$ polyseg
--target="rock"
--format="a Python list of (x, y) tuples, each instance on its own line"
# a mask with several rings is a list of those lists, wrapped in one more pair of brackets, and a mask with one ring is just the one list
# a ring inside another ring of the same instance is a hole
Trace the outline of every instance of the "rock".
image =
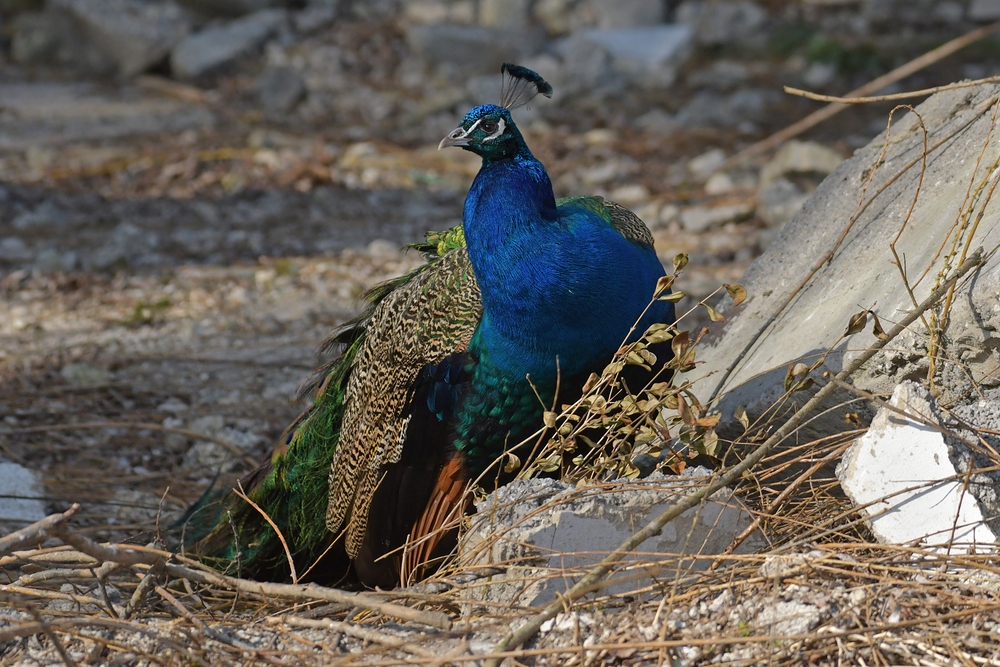
[(733, 191), (736, 187), (735, 183), (730, 175), (724, 172), (716, 172), (711, 175), (705, 184), (705, 192), (711, 195), (724, 194)]
[(577, 8), (573, 11), (589, 11), (593, 14), (597, 27), (601, 29), (631, 28), (649, 26), (664, 22), (665, 18), (665, 4), (657, 0), (617, 0), (611, 3), (604, 0), (589, 0), (584, 8)]
[(680, 23), (693, 26), (695, 30), (696, 41), (700, 44), (708, 46), (718, 46), (749, 40), (763, 35), (761, 29), (768, 20), (767, 11), (755, 3), (745, 0), (711, 0), (706, 2), (698, 1), (681, 3), (676, 12), (676, 20)]
[(82, 363), (71, 363), (66, 365), (61, 369), (60, 374), (71, 386), (78, 388), (90, 388), (102, 386), (109, 384), (111, 379), (110, 374), (106, 370)]
[(20, 237), (9, 236), (0, 240), (0, 261), (4, 261), (13, 263), (26, 261), (32, 258), (33, 254), (29, 247)]
[(337, 4), (323, 5), (311, 5), (293, 14), (292, 20), (295, 30), (302, 34), (308, 35), (324, 29), (330, 26), (337, 18), (339, 11)]
[[(681, 477), (666, 477), (656, 472), (645, 480), (631, 480), (581, 489), (553, 479), (518, 480), (498, 490), (477, 505), (478, 513), (472, 518), (472, 526), (460, 545), (459, 562), (470, 565), (502, 564), (506, 570), (485, 585), (470, 589), (478, 598), (506, 605), (539, 605), (551, 600), (647, 522), (711, 477), (709, 471), (701, 468), (687, 470)], [(646, 553), (695, 555), (720, 553), (753, 520), (732, 493), (725, 489), (699, 508), (689, 510), (663, 528), (663, 532), (638, 549)], [(603, 589), (607, 594), (640, 588), (645, 584), (631, 579), (627, 583)], [(648, 568), (649, 577), (672, 576), (671, 566)], [(753, 550), (761, 540), (750, 537), (737, 551)], [(707, 566), (708, 559), (691, 564), (696, 570)], [(640, 561), (638, 555), (625, 561)]]
[(170, 63), (173, 74), (181, 78), (195, 78), (212, 72), (229, 64), (239, 57), (259, 48), (265, 41), (275, 34), (286, 20), (286, 12), (279, 10), (262, 10), (220, 26), (209, 28), (186, 38), (173, 49), (170, 59)]
[(758, 614), (755, 625), (762, 634), (778, 636), (787, 636), (805, 634), (809, 632), (818, 625), (822, 617), (820, 609), (815, 605), (797, 601), (779, 601), (768, 601)]
[(834, 172), (843, 160), (842, 156), (835, 150), (819, 143), (793, 140), (783, 144), (772, 159), (766, 164), (761, 173), (761, 184), (765, 186), (783, 176), (790, 174), (819, 174), (824, 176)]
[(544, 36), (541, 31), (529, 30), (518, 30), (514, 31), (478, 26), (433, 24), (429, 25), (410, 25), (406, 31), (406, 40), (411, 50), (422, 59), (433, 65), (446, 64), (464, 73), (497, 73), (503, 61), (517, 61), (538, 52), (544, 44)]
[[(222, 415), (207, 415), (194, 420), (190, 423), (189, 430), (217, 439), (229, 442), (239, 449), (249, 452), (266, 442), (265, 438), (258, 433), (258, 425), (248, 420), (235, 420), (232, 426), (227, 425), (227, 421)], [(217, 471), (230, 472), (242, 467), (245, 463), (236, 458), (231, 450), (215, 442), (200, 439), (194, 443), (185, 455), (182, 464), (185, 468), (202, 472), (210, 476)]]
[[(872, 176), (871, 171), (883, 149), (884, 139), (879, 136), (830, 174), (740, 280), (750, 296), (743, 305), (726, 313), (726, 323), (702, 342), (693, 390), (703, 402), (716, 394), (722, 414), (721, 434), (743, 431), (731, 417), (742, 404), (752, 422), (783, 395), (787, 365), (831, 350), (815, 373), (838, 373), (876, 340), (870, 327), (844, 338), (848, 321), (863, 307), (873, 307), (887, 330), (913, 308), (911, 297), (889, 250), (910, 210), (921, 169), (899, 170), (923, 151), (923, 134), (914, 114), (897, 119), (883, 164)], [(986, 178), (981, 169), (975, 174), (978, 153), (990, 140), (990, 114), (983, 112), (1000, 91), (1000, 86), (987, 85), (968, 93), (948, 92), (936, 94), (917, 108), (933, 140), (961, 131), (961, 141), (947, 143), (929, 155), (919, 198), (895, 247), (905, 257), (911, 286), (925, 270), (936, 277), (945, 259), (938, 252), (962, 212), (969, 186)], [(971, 377), (985, 390), (1000, 383), (1000, 355), (995, 344), (1000, 326), (996, 295), (1000, 290), (1000, 257), (993, 255), (978, 273), (955, 292), (943, 346), (936, 384), (949, 402), (972, 393)], [(911, 337), (903, 336), (873, 358), (852, 380), (860, 388), (877, 394), (891, 392), (900, 381), (927, 373), (926, 333), (918, 320)], [(803, 442), (849, 429), (846, 412), (858, 413), (863, 424), (875, 414), (852, 394), (837, 391), (798, 433)], [(1000, 209), (988, 207), (969, 246), (991, 248), (1000, 244)], [(919, 303), (931, 292), (934, 279), (926, 279), (916, 287), (913, 296)], [(832, 259), (819, 264), (847, 230)], [(790, 295), (818, 265), (814, 274), (787, 304)], [(871, 202), (858, 209), (865, 187)], [(783, 303), (783, 309), (773, 322), (768, 321)], [(854, 401), (850, 406), (832, 407), (844, 401)]]
[(675, 121), (688, 127), (700, 127), (734, 128), (747, 133), (755, 131), (758, 123), (766, 122), (777, 100), (777, 94), (772, 90), (753, 88), (742, 88), (728, 94), (723, 94), (713, 91), (703, 91), (695, 93), (688, 102), (676, 114)]
[(488, 27), (518, 30), (527, 28), (530, 24), (531, 18), (531, 0), (480, 0), (478, 16), (480, 24)]
[(702, 232), (714, 227), (730, 222), (738, 221), (751, 217), (754, 212), (754, 206), (752, 202), (742, 202), (742, 203), (718, 205), (714, 206), (704, 205), (693, 206), (682, 209), (680, 216), (681, 224), (685, 230), (693, 232)]
[(615, 188), (610, 194), (611, 199), (626, 206), (633, 207), (648, 201), (651, 193), (643, 184), (629, 184)]
[(657, 0), (620, 0), (616, 2), (608, 2), (604, 0), (537, 0), (532, 7), (535, 20), (546, 28), (550, 35), (563, 35), (590, 28), (607, 29), (642, 27), (663, 23), (666, 17), (664, 3)]
[(110, 269), (123, 263), (132, 266), (145, 264), (144, 257), (159, 245), (159, 240), (156, 235), (128, 222), (121, 222), (112, 232), (108, 240), (90, 259), (88, 268)]
[(180, 0), (183, 4), (200, 13), (210, 16), (238, 17), (247, 14), (280, 6), (286, 4), (281, 0)]
[(612, 69), (615, 73), (628, 79), (631, 83), (648, 87), (658, 87), (672, 84), (676, 77), (677, 68), (687, 60), (691, 53), (693, 32), (689, 26), (677, 25), (661, 25), (629, 28), (601, 29), (588, 29), (561, 40), (554, 47), (565, 61), (571, 60), (571, 53), (581, 45), (585, 48), (600, 47), (610, 56)]
[(726, 162), (726, 157), (725, 152), (721, 149), (715, 148), (707, 151), (689, 160), (687, 164), (687, 169), (692, 175), (700, 180), (705, 181)]
[(168, 412), (174, 414), (185, 412), (189, 409), (189, 405), (177, 397), (170, 397), (168, 400), (155, 407), (158, 412)]
[(0, 535), (4, 535), (46, 517), (44, 485), (41, 476), (36, 472), (16, 463), (4, 461), (0, 463)]
[(543, 26), (550, 35), (559, 36), (570, 32), (573, 28), (571, 8), (572, 0), (536, 0), (533, 6), (533, 15), (537, 22)]
[(114, 500), (110, 507), (112, 515), (105, 518), (109, 525), (147, 527), (155, 524), (163, 504), (160, 494), (125, 488), (117, 488), (114, 492)]
[(835, 63), (813, 62), (808, 67), (802, 75), (802, 79), (805, 85), (813, 89), (822, 88), (829, 85), (835, 81), (840, 69)]
[(771, 227), (775, 228), (780, 227), (793, 218), (796, 213), (800, 210), (808, 198), (808, 194), (788, 179), (778, 178), (766, 186), (759, 192), (757, 202), (757, 215)]
[(14, 62), (25, 64), (38, 64), (56, 62), (60, 47), (67, 41), (65, 33), (71, 31), (64, 18), (57, 17), (50, 13), (34, 12), (27, 12), (17, 16), (10, 26), (12, 35), (10, 53)]
[(669, 113), (658, 107), (654, 107), (642, 115), (635, 119), (633, 124), (637, 129), (654, 134), (670, 135), (682, 128), (673, 118)]
[(964, 19), (965, 13), (965, 8), (962, 3), (955, 1), (949, 1), (945, 0), (935, 4), (933, 11), (932, 20), (948, 23), (959, 23)]
[(266, 69), (257, 80), (258, 95), (263, 106), (273, 114), (281, 114), (289, 112), (306, 96), (306, 85), (297, 70), (291, 67), (275, 67)]
[(553, 103), (558, 104), (563, 100), (572, 100), (574, 97), (599, 101), (614, 95), (621, 95), (629, 85), (628, 78), (616, 74), (614, 67), (614, 59), (606, 49), (592, 42), (583, 39), (567, 38), (556, 43), (561, 64), (549, 81), (561, 92), (553, 98)]
[(1000, 0), (973, 0), (968, 8), (968, 19), (975, 21), (993, 21), (1000, 20)]
[(711, 62), (690, 72), (686, 76), (686, 83), (695, 88), (704, 88), (724, 92), (731, 91), (741, 87), (745, 87), (754, 74), (753, 69), (747, 63), (729, 59), (711, 60)]
[(156, 2), (142, 2), (138, 0), (49, 0), (49, 9), (65, 12), (78, 24), (81, 34), (91, 47), (105, 55), (114, 64), (118, 74), (127, 77), (137, 74), (164, 60), (172, 48), (187, 35), (192, 26), (187, 14), (177, 5), (169, 0), (160, 0)]
[(476, 7), (471, 0), (459, 0), (447, 3), (443, 3), (438, 0), (410, 0), (404, 3), (403, 16), (408, 24), (430, 24), (447, 23), (467, 25), (474, 23), (476, 16)]
[[(896, 388), (887, 408), (880, 409), (866, 434), (857, 440), (845, 454), (837, 469), (842, 488), (867, 518), (872, 532), (881, 543), (910, 544), (916, 542), (932, 550), (959, 553), (992, 551), (1000, 537), (996, 488), (1000, 477), (997, 473), (979, 474), (967, 488), (964, 479), (971, 456), (967, 447), (957, 439), (947, 438), (942, 432), (943, 421), (939, 409), (927, 390), (913, 382), (905, 382)], [(994, 403), (994, 414), (988, 428), (1000, 428), (1000, 404)], [(957, 465), (956, 460), (964, 457), (956, 450), (963, 450), (966, 466)], [(991, 517), (990, 526), (983, 517)], [(914, 417), (903, 416), (899, 410)]]
[(72, 251), (60, 252), (53, 248), (48, 248), (39, 252), (35, 258), (33, 268), (38, 271), (45, 274), (56, 273), (66, 273), (72, 271), (78, 267), (79, 260), (76, 252)]
[(34, 209), (19, 214), (12, 222), (14, 228), (20, 230), (34, 230), (59, 228), (67, 225), (67, 215), (59, 206), (50, 200), (45, 200)]

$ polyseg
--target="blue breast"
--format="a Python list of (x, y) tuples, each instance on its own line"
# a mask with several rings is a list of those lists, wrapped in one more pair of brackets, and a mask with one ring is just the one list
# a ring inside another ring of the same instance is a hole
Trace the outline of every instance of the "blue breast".
[[(581, 206), (556, 206), (549, 178), (539, 161), (530, 156), (484, 164), (467, 196), (464, 217), (466, 242), (482, 295), (484, 315), (473, 343), (489, 356), (494, 366), (517, 378), (529, 373), (534, 381), (552, 380), (556, 375), (556, 357), (563, 377), (597, 369), (610, 358), (649, 303), (663, 269), (652, 248), (625, 238), (602, 216)], [(639, 336), (650, 323), (673, 320), (672, 304), (658, 301), (646, 314), (631, 338)]]

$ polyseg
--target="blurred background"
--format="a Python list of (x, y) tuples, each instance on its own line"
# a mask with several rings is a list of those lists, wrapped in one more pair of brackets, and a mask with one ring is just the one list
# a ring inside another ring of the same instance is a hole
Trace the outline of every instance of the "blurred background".
[[(314, 349), (331, 329), (357, 313), (364, 289), (419, 262), (399, 247), (461, 220), (462, 199), (479, 165), (472, 154), (435, 148), (472, 105), (499, 100), (499, 65), (507, 60), (533, 68), (553, 84), (556, 94), (515, 112), (515, 118), (552, 177), (557, 195), (602, 194), (635, 209), (653, 230), (662, 260), (687, 251), (692, 261), (676, 287), (697, 299), (739, 278), (837, 163), (884, 131), (891, 102), (857, 106), (748, 161), (732, 162), (734, 154), (820, 108), (821, 103), (783, 94), (782, 85), (841, 95), (964, 33), (1000, 19), (998, 0), (0, 0), (0, 451), (13, 479), (27, 480), (0, 517), (35, 516), (83, 499), (94, 522), (139, 525), (197, 496), (220, 466), (225, 473), (246, 470), (296, 413), (295, 388), (315, 363)], [(880, 92), (922, 88), (998, 74), (1000, 41), (988, 36)]]

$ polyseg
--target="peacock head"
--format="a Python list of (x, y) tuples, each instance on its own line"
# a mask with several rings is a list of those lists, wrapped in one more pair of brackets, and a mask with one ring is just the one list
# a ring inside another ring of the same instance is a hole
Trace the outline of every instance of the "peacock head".
[(524, 67), (504, 63), (501, 68), (502, 78), (501, 99), (499, 105), (487, 104), (478, 106), (469, 111), (460, 125), (448, 134), (439, 144), (439, 149), (449, 146), (457, 146), (475, 153), (486, 159), (500, 159), (514, 157), (527, 147), (511, 116), (510, 110), (524, 105), (539, 93), (551, 98), (553, 88), (538, 74)]

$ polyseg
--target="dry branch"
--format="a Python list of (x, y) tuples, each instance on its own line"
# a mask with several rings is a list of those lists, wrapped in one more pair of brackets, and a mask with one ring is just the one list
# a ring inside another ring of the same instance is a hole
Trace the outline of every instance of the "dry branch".
[[(956, 38), (849, 92), (845, 97), (854, 98), (867, 96), (903, 79), (919, 71), (1000, 30), (1000, 21), (977, 29)], [(833, 103), (816, 111), (799, 121), (737, 153), (728, 159), (724, 167), (743, 163), (752, 158), (771, 150), (836, 115), (851, 106), (843, 103)]]
[[(312, 584), (283, 584), (246, 580), (209, 571), (203, 571), (166, 561), (164, 553), (153, 550), (110, 544), (100, 544), (66, 526), (66, 519), (79, 510), (79, 505), (75, 505), (64, 513), (52, 515), (6, 538), (9, 551), (46, 535), (58, 538), (75, 549), (103, 563), (110, 562), (128, 566), (141, 565), (162, 568), (167, 574), (194, 582), (257, 595), (262, 597), (301, 600), (317, 600), (350, 604), (357, 607), (378, 612), (390, 617), (446, 630), (451, 628), (451, 620), (447, 614), (430, 610), (419, 610), (378, 599), (368, 594), (354, 593)], [(25, 592), (29, 594), (41, 594), (47, 592), (18, 588), (16, 592)], [(6, 586), (5, 590), (13, 592), (16, 587)], [(85, 599), (89, 604), (95, 601)]]
[(975, 80), (959, 82), (930, 88), (878, 96), (856, 97), (842, 97), (819, 94), (785, 85), (783, 91), (790, 95), (803, 97), (808, 99), (843, 104), (861, 104), (890, 101), (896, 101), (928, 96), (941, 92), (1000, 82), (1000, 76), (993, 76)]
[(276, 617), (268, 617), (267, 622), (273, 625), (285, 624), (293, 627), (327, 629), (331, 630), (384, 646), (420, 656), (437, 658), (437, 654), (432, 651), (416, 646), (404, 639), (396, 637), (365, 627), (328, 619), (313, 619), (290, 615)]
[(54, 529), (60, 526), (80, 510), (80, 504), (74, 504), (64, 512), (50, 515), (0, 539), (0, 556), (3, 556), (42, 539)]

